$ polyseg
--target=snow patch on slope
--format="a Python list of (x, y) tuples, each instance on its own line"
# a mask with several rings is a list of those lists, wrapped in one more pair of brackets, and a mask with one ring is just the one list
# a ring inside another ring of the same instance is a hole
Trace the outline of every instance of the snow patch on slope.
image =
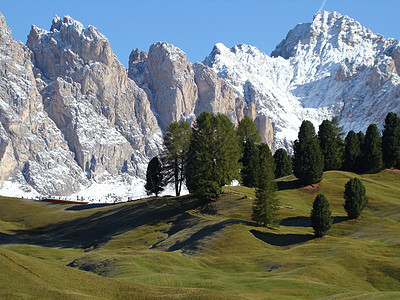
[[(67, 196), (57, 196), (40, 194), (30, 186), (24, 182), (23, 178), (19, 178), (20, 182), (14, 178), (4, 182), (3, 186), (0, 190), (0, 195), (7, 197), (13, 197), (31, 199), (53, 198), (62, 200), (79, 201), (93, 203), (115, 203), (136, 200), (148, 197), (144, 188), (145, 180), (137, 177), (125, 176), (121, 175), (117, 176), (113, 176), (102, 174), (103, 178), (93, 179), (88, 187), (83, 187), (80, 191)], [(173, 185), (168, 185), (160, 195), (160, 196), (175, 195), (175, 190)], [(182, 187), (181, 195), (186, 195), (189, 193), (186, 187)], [(107, 179), (103, 177), (107, 175)]]
[(304, 107), (298, 97), (295, 97), (290, 91), (291, 82), (294, 75), (294, 70), (289, 61), (281, 57), (273, 58), (255, 48), (257, 47), (242, 44), (229, 48), (220, 43), (215, 45), (214, 49), (204, 62), (208, 66), (212, 67), (219, 76), (226, 79), (234, 89), (237, 96), (245, 99), (247, 103), (254, 102), (256, 110), (259, 114), (267, 116), (271, 122), (274, 128), (274, 134), (275, 146), (278, 148), (282, 147), (290, 149), (292, 142), (296, 139), (298, 130), (303, 119), (309, 119), (316, 126), (325, 118), (333, 116), (331, 107), (325, 107), (322, 109), (317, 109)]

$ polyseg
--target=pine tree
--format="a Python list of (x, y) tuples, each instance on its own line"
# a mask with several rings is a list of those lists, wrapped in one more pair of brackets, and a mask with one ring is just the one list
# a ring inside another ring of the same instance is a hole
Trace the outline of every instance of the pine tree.
[(171, 123), (167, 129), (164, 138), (164, 149), (162, 158), (163, 166), (164, 180), (165, 184), (173, 183), (175, 187), (176, 196), (179, 196), (181, 191), (184, 180), (185, 170), (190, 141), (191, 130), (190, 125), (184, 121), (179, 123), (175, 122)]
[(275, 181), (274, 169), (275, 171), (275, 165), (271, 150), (270, 149), (267, 143), (262, 143), (258, 146), (259, 162), (259, 169), (258, 167), (259, 172), (256, 187), (261, 188), (268, 182), (268, 184), (276, 185)]
[(240, 173), (241, 175), (243, 185), (249, 187), (256, 187), (257, 183), (260, 165), (259, 156), (259, 150), (256, 144), (252, 141), (247, 141), (244, 145), (243, 156), (241, 160), (242, 166)]
[(319, 238), (324, 236), (328, 231), (331, 227), (333, 220), (328, 201), (324, 194), (318, 194), (313, 203), (313, 208), (310, 215), (311, 221), (315, 236)]
[(267, 144), (262, 144), (259, 146), (260, 160), (259, 178), (256, 191), (256, 199), (254, 200), (253, 207), (252, 220), (261, 226), (274, 226), (278, 224), (279, 208), (279, 202), (276, 195), (277, 185), (275, 181), (274, 170), (274, 164), (272, 154)]
[(342, 141), (343, 143), (343, 138), (345, 135), (345, 133), (342, 126), (341, 128), (339, 125), (339, 120), (337, 116), (335, 116), (331, 121), (333, 128), (334, 128), (335, 136), (339, 137)]
[(360, 150), (360, 155), (358, 158), (356, 165), (356, 170), (361, 173), (366, 171), (365, 166), (365, 162), (364, 164), (365, 158), (365, 151), (366, 153), (365, 146), (365, 136), (363, 132), (361, 131), (360, 130), (357, 134), (358, 140), (359, 140)]
[(354, 131), (350, 131), (347, 135), (345, 141), (345, 148), (343, 165), (343, 169), (347, 171), (356, 172), (358, 171), (358, 165), (360, 158), (361, 154), (360, 143), (356, 133)]
[(366, 172), (377, 172), (381, 170), (383, 165), (382, 159), (382, 155), (381, 140), (377, 126), (375, 124), (371, 124), (368, 128), (366, 133), (365, 138), (364, 144), (362, 148), (363, 150), (363, 170)]
[(336, 118), (335, 125), (330, 120), (324, 120), (319, 127), (318, 137), (320, 144), (321, 150), (324, 157), (324, 170), (336, 170), (340, 168), (342, 164), (343, 150), (343, 141), (340, 135), (340, 129), (337, 124), (337, 120)]
[(357, 134), (357, 135), (359, 142), (361, 151), (363, 152), (363, 148), (365, 143), (365, 136), (363, 132), (361, 131), (360, 130)]
[(387, 168), (391, 168), (393, 167), (400, 168), (400, 117), (398, 117), (396, 113), (391, 112), (386, 115), (385, 122), (382, 138), (382, 150), (384, 166)]
[(299, 131), (298, 138), (294, 143), (294, 153), (293, 170), (294, 174), (302, 183), (307, 185), (319, 182), (322, 178), (323, 174), (323, 166), (324, 162), (322, 153), (320, 148), (318, 139), (316, 136), (314, 127), (310, 121), (303, 121)]
[(239, 122), (237, 130), (237, 134), (238, 140), (240, 145), (243, 146), (248, 142), (252, 142), (256, 144), (260, 143), (261, 141), (260, 133), (255, 124), (248, 116), (244, 116), (244, 118)]
[(242, 150), (242, 157), (240, 160), (242, 167), (240, 172), (242, 180), (242, 184), (248, 187), (252, 187), (256, 186), (257, 180), (259, 162), (258, 151), (257, 145), (260, 143), (261, 139), (259, 133), (259, 131), (253, 121), (246, 115), (239, 123), (236, 131), (237, 133), (239, 144)]
[(279, 202), (275, 191), (271, 191), (266, 189), (256, 189), (256, 197), (253, 204), (252, 220), (256, 222), (260, 226), (275, 226), (279, 224)]
[(288, 175), (292, 173), (292, 159), (287, 153), (285, 149), (281, 148), (275, 152), (275, 153), (273, 157), (274, 158), (275, 166), (275, 176), (276, 178), (280, 178)]
[(155, 194), (158, 198), (158, 194), (163, 191), (163, 185), (162, 166), (160, 161), (157, 157), (153, 157), (150, 161), (147, 168), (146, 175), (146, 181), (145, 188), (148, 195)]
[(228, 184), (234, 179), (239, 177), (239, 165), (240, 151), (234, 126), (230, 120), (225, 115), (219, 114), (214, 114), (205, 111), (198, 115), (193, 127), (193, 131), (190, 140), (189, 152), (186, 173), (186, 181), (189, 191), (204, 199), (210, 199), (214, 198), (220, 194), (222, 186)]
[(347, 213), (349, 218), (354, 219), (360, 217), (363, 210), (366, 206), (368, 204), (368, 200), (366, 196), (366, 192), (365, 188), (360, 179), (354, 178), (348, 181), (345, 186), (345, 190), (344, 195), (345, 202), (344, 207)]

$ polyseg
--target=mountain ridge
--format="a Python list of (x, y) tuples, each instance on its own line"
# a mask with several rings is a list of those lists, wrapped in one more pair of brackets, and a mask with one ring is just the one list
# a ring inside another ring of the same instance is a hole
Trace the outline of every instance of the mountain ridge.
[[(273, 124), (277, 146), (289, 148), (291, 143), (297, 136), (297, 132), (302, 120), (310, 119), (317, 128), (323, 119), (338, 116), (341, 124), (345, 130), (365, 131), (369, 124), (377, 122), (381, 129), (386, 113), (391, 109), (398, 113), (399, 93), (399, 78), (396, 67), (399, 63), (399, 41), (392, 39), (385, 39), (380, 35), (376, 35), (352, 19), (335, 12), (323, 12), (315, 15), (312, 23), (300, 24), (290, 31), (286, 37), (269, 56), (252, 46), (242, 44), (228, 48), (218, 43), (204, 62), (234, 86), (236, 93), (251, 97), (246, 101), (255, 103), (261, 113), (266, 114)], [(377, 112), (373, 105), (377, 100), (385, 108)], [(355, 112), (354, 107), (363, 113), (353, 116)], [(354, 47), (356, 43), (363, 44), (359, 47)], [(279, 102), (286, 102), (283, 106), (279, 106)]]
[(337, 13), (322, 12), (315, 15), (312, 22), (296, 25), (269, 56), (253, 46), (241, 44), (228, 48), (218, 42), (203, 62), (190, 63), (182, 50), (165, 42), (157, 42), (150, 46), (148, 53), (136, 49), (131, 52), (127, 71), (114, 54), (107, 38), (93, 26), (84, 27), (81, 23), (68, 16), (61, 18), (55, 15), (49, 31), (32, 26), (26, 46), (12, 39), (11, 30), (7, 27), (4, 16), (0, 16), (1, 39), (0, 44), (3, 54), (0, 58), (4, 66), (19, 66), (4, 69), (1, 79), (0, 174), (1, 193), (6, 195), (15, 192), (15, 185), (20, 184), (19, 195), (53, 195), (79, 197), (102, 186), (105, 192), (98, 195), (99, 200), (112, 192), (112, 201), (144, 195), (143, 180), (148, 159), (160, 153), (163, 133), (172, 121), (193, 121), (198, 113), (205, 110), (226, 114), (235, 125), (245, 114), (256, 122), (263, 140), (274, 150), (280, 147), (290, 150), (302, 120), (309, 119), (317, 126), (325, 119), (338, 115), (340, 124), (346, 130), (364, 131), (371, 122), (381, 126), (388, 111), (400, 112), (400, 41), (374, 34), (355, 20)]

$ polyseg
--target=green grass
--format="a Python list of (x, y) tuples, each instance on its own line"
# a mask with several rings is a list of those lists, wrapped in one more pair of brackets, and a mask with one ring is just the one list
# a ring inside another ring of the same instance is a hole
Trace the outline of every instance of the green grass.
[[(312, 187), (300, 187), (293, 176), (278, 180), (280, 205), (281, 226), (277, 228), (256, 227), (250, 220), (254, 190), (244, 187), (226, 187), (218, 200), (207, 205), (190, 196), (174, 198), (151, 198), (129, 203), (90, 208), (66, 205), (56, 205), (21, 199), (0, 198), (0, 238), (4, 239), (0, 247), (0, 298), (36, 297), (41, 298), (137, 298), (232, 299), (236, 298), (259, 299), (315, 299), (319, 298), (340, 299), (391, 299), (400, 297), (400, 176), (385, 170), (377, 174), (359, 175), (338, 171), (325, 172), (322, 182)], [(344, 184), (355, 176), (360, 177), (366, 188), (369, 203), (360, 220), (348, 220), (343, 207)], [(325, 239), (314, 239), (308, 216), (317, 193), (324, 193), (329, 200), (335, 223)]]

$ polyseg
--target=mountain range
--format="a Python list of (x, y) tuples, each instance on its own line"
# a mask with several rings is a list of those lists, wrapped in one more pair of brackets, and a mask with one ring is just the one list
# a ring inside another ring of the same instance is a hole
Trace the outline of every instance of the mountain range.
[(334, 12), (325, 11), (315, 15), (311, 23), (296, 25), (269, 56), (253, 46), (242, 44), (229, 48), (218, 42), (203, 62), (190, 63), (182, 50), (166, 42), (158, 42), (150, 46), (148, 52), (136, 49), (131, 52), (127, 70), (114, 54), (107, 38), (92, 26), (86, 27), (70, 17), (54, 17), (49, 31), (32, 26), (26, 45), (13, 39), (4, 17), (0, 13), (0, 194), (25, 197), (58, 196), (96, 201), (126, 200), (144, 195), (143, 180), (149, 159), (161, 152), (163, 133), (172, 121), (193, 121), (197, 114), (205, 110), (226, 114), (235, 125), (246, 115), (253, 119), (260, 131), (263, 141), (268, 143), (273, 150), (283, 147), (290, 152), (302, 120), (309, 119), (316, 127), (324, 120), (337, 116), (345, 131), (365, 131), (369, 124), (376, 123), (381, 129), (387, 112), (400, 113), (400, 44), (398, 40), (375, 34), (350, 17)]

